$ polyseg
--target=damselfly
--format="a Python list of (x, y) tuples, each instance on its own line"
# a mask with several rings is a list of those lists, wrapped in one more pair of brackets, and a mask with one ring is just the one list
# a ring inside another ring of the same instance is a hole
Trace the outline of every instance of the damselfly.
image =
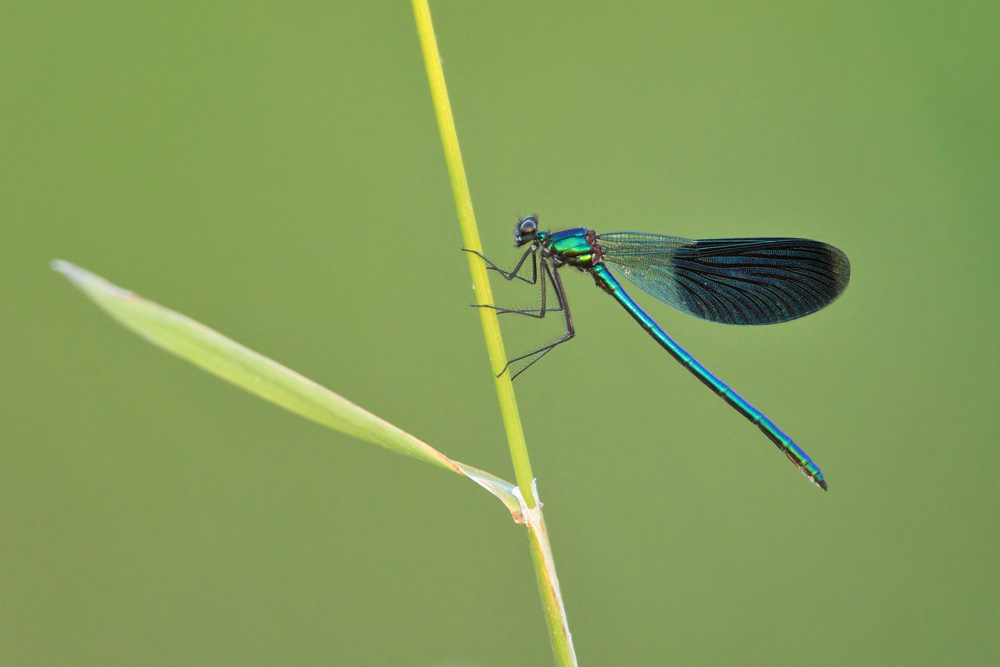
[[(609, 268), (614, 268), (641, 289), (678, 310), (714, 322), (737, 325), (762, 325), (789, 321), (815, 312), (835, 301), (844, 291), (850, 278), (850, 264), (843, 252), (825, 243), (798, 238), (747, 238), (691, 240), (677, 237), (635, 232), (597, 233), (584, 227), (555, 232), (539, 231), (537, 215), (519, 219), (515, 234), (517, 247), (530, 245), (512, 271), (506, 271), (476, 252), (489, 266), (509, 281), (515, 279), (540, 286), (541, 302), (538, 309), (493, 308), (500, 314), (511, 313), (543, 318), (547, 312), (563, 312), (566, 333), (558, 340), (535, 351), (509, 360), (501, 374), (520, 361), (528, 362), (513, 375), (513, 380), (557, 346), (573, 338), (575, 331), (559, 269), (569, 265), (592, 275), (597, 285), (613, 297), (673, 357), (747, 419), (755, 424), (813, 482), (826, 491), (827, 484), (818, 466), (788, 435), (685, 351), (650, 318), (624, 290)], [(550, 285), (557, 305), (549, 307), (546, 285)], [(530, 262), (531, 278), (520, 275)]]

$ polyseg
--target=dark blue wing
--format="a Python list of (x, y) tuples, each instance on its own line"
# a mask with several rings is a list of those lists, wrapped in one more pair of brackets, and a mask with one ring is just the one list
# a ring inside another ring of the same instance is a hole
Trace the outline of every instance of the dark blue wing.
[(710, 321), (738, 325), (758, 325), (784, 322), (816, 312), (836, 300), (846, 288), (850, 275), (850, 264), (844, 253), (830, 245), (812, 240), (789, 238), (704, 239), (700, 240), (631, 232), (600, 234), (597, 242), (605, 262), (643, 290), (679, 310)]

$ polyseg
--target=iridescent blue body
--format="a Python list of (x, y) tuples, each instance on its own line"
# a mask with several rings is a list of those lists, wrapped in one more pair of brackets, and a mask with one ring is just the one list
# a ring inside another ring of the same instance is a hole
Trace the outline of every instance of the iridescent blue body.
[(671, 338), (634, 302), (607, 268), (601, 263), (593, 267), (592, 272), (598, 284), (614, 297), (649, 334), (680, 363), (742, 415), (753, 423), (810, 479), (826, 491), (827, 485), (819, 468), (799, 446), (756, 408), (740, 396), (725, 383), (709, 371)]
[[(550, 233), (538, 230), (536, 216), (520, 219), (515, 235), (518, 246), (531, 245), (513, 271), (504, 271), (488, 260), (488, 266), (510, 280), (516, 278), (529, 283), (541, 283), (542, 303), (540, 309), (528, 310), (497, 308), (498, 312), (544, 317), (546, 312), (562, 311), (566, 321), (566, 333), (561, 339), (535, 352), (510, 360), (507, 365), (531, 358), (517, 376), (556, 346), (571, 339), (575, 332), (558, 269), (569, 265), (592, 275), (597, 285), (614, 298), (660, 346), (737, 411), (753, 423), (813, 482), (826, 491), (827, 484), (818, 466), (787, 434), (684, 350), (628, 295), (607, 265), (614, 266), (639, 287), (668, 304), (697, 317), (727, 324), (768, 324), (790, 320), (815, 312), (840, 296), (849, 282), (850, 266), (845, 254), (830, 245), (804, 239), (768, 238), (697, 240), (631, 232), (599, 234), (584, 227)], [(546, 277), (555, 292), (557, 307), (549, 308), (546, 302)], [(518, 274), (530, 256), (533, 276), (529, 279)]]

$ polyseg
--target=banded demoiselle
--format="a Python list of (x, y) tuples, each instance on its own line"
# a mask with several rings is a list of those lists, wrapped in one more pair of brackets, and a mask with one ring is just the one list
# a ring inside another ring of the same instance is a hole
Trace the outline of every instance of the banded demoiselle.
[[(519, 219), (515, 232), (516, 246), (530, 245), (512, 271), (505, 271), (479, 253), (488, 266), (509, 281), (515, 278), (533, 285), (540, 284), (541, 304), (536, 310), (493, 307), (499, 314), (512, 313), (541, 318), (548, 312), (563, 312), (566, 332), (560, 339), (535, 351), (509, 360), (501, 374), (518, 361), (531, 360), (513, 375), (514, 379), (557, 346), (573, 338), (575, 331), (559, 270), (568, 265), (590, 274), (598, 286), (613, 297), (666, 351), (737, 411), (753, 423), (814, 483), (826, 491), (828, 486), (818, 466), (787, 434), (684, 350), (657, 325), (624, 290), (609, 268), (614, 268), (641, 289), (678, 310), (709, 321), (735, 325), (763, 325), (789, 321), (816, 312), (836, 300), (847, 287), (851, 267), (845, 253), (825, 243), (798, 238), (744, 238), (691, 240), (677, 237), (635, 232), (598, 233), (584, 227), (555, 232), (539, 231), (537, 215)], [(547, 307), (547, 283), (554, 292), (556, 307)], [(520, 275), (530, 258), (531, 278)]]

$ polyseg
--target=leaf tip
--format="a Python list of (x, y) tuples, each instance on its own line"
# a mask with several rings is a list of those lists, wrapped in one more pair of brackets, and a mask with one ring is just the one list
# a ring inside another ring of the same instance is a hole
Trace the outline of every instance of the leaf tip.
[(78, 288), (87, 292), (99, 291), (123, 298), (133, 297), (134, 293), (128, 290), (123, 289), (76, 265), (60, 259), (55, 259), (50, 262), (50, 269), (60, 273)]
[(63, 274), (68, 277), (74, 270), (79, 270), (79, 268), (72, 264), (63, 260), (57, 259), (53, 259), (50, 263), (50, 268), (55, 271)]

